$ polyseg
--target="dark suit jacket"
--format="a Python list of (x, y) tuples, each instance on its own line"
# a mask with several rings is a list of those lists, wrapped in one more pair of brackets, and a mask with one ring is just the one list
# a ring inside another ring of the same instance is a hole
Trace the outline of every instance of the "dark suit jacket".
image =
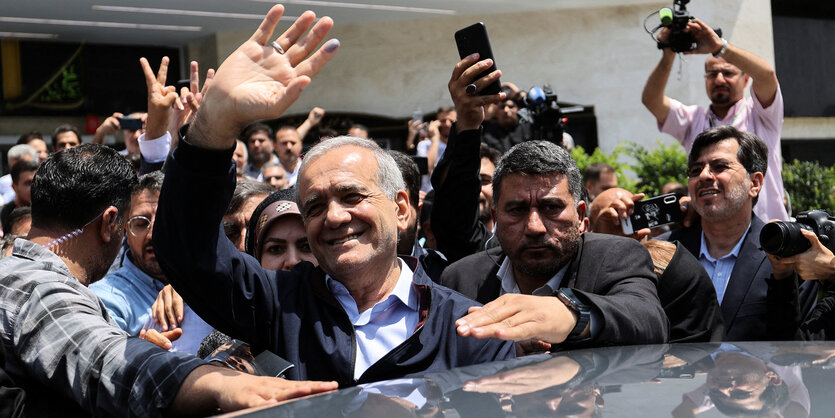
[[(764, 225), (763, 221), (752, 214), (751, 227), (744, 240), (725, 292), (721, 307), (726, 333), (725, 341), (749, 341), (768, 340), (767, 329), (767, 280), (772, 275), (772, 266), (759, 246), (760, 233)], [(698, 258), (701, 246), (701, 228), (698, 224), (690, 227), (677, 230), (661, 235), (658, 239), (680, 241), (694, 256)], [(800, 288), (799, 305), (804, 316), (813, 309), (817, 288), (816, 283), (805, 282)]]
[[(570, 287), (597, 311), (602, 321), (599, 331), (589, 340), (579, 343), (564, 343), (563, 346), (592, 346), (659, 343), (668, 341), (669, 323), (660, 303), (656, 289), (657, 277), (653, 271), (651, 259), (646, 249), (634, 239), (594, 233), (583, 233), (577, 253), (572, 259), (560, 287)], [(498, 297), (501, 291), (501, 281), (496, 275), (504, 256), (500, 248), (494, 248), (464, 258), (448, 267), (442, 275), (441, 284), (483, 303), (489, 302)]]

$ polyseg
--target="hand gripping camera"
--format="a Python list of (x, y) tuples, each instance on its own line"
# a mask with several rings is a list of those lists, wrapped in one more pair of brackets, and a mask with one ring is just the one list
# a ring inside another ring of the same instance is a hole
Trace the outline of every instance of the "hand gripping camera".
[(803, 229), (814, 232), (822, 244), (831, 251), (835, 253), (835, 217), (831, 217), (825, 210), (811, 210), (799, 213), (796, 217), (796, 222), (774, 222), (765, 225), (760, 234), (760, 245), (764, 251), (770, 254), (782, 257), (787, 257), (801, 253), (809, 249), (812, 244), (799, 232)]
[[(659, 49), (668, 47), (675, 52), (688, 52), (694, 50), (697, 46), (696, 38), (689, 33), (684, 31), (688, 24), (693, 18), (686, 9), (686, 5), (691, 0), (674, 0), (673, 9), (667, 8), (662, 8), (657, 12), (662, 23), (649, 33), (653, 34), (662, 27), (668, 27), (670, 30), (670, 35), (667, 42), (663, 43), (653, 36)], [(719, 37), (722, 37), (722, 29), (713, 29)]]

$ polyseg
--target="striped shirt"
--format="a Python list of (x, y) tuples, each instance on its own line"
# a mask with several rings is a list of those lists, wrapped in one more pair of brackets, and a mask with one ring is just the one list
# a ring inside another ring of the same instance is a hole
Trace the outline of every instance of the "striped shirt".
[(132, 338), (116, 327), (99, 298), (72, 275), (64, 262), (52, 252), (27, 240), (19, 239), (15, 242), (12, 256), (0, 260), (0, 335), (7, 356), (5, 369), (27, 392), (26, 409), (29, 416), (90, 414), (112, 416), (159, 416), (173, 400), (186, 376), (204, 361), (179, 353), (170, 353), (144, 340)]

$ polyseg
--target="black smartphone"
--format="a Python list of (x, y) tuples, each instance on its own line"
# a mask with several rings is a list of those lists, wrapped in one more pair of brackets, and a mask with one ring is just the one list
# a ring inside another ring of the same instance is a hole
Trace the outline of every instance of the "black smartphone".
[(120, 125), (120, 129), (127, 130), (135, 131), (137, 130), (141, 130), (143, 126), (142, 120), (138, 118), (132, 118), (127, 117), (119, 119)]
[(624, 234), (629, 235), (641, 229), (647, 228), (651, 229), (683, 220), (683, 213), (678, 202), (678, 196), (673, 193), (669, 193), (635, 202), (633, 214), (621, 221), (622, 229)]
[[(479, 79), (484, 77), (496, 70), (495, 60), (487, 33), (486, 27), (483, 22), (479, 22), (455, 32), (455, 38), (461, 60), (462, 59), (474, 53), (479, 53), (479, 60), (483, 60), (488, 58), (493, 59), (493, 65), (476, 78)], [(500, 93), (501, 85), (498, 79), (495, 82), (484, 88), (477, 94), (481, 95), (491, 95)]]

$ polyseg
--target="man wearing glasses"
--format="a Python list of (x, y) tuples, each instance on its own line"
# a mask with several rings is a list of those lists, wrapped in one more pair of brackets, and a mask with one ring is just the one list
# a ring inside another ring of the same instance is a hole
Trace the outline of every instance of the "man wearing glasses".
[[(767, 280), (772, 276), (773, 268), (760, 246), (760, 233), (765, 223), (752, 212), (762, 191), (764, 177), (770, 169), (767, 165), (768, 150), (764, 142), (754, 134), (740, 131), (731, 126), (719, 126), (701, 133), (695, 138), (688, 159), (688, 189), (692, 207), (700, 216), (700, 220), (689, 227), (676, 230), (658, 237), (666, 240), (679, 242), (698, 258), (713, 282), (723, 318), (726, 333), (724, 341), (754, 341), (767, 339)], [(796, 295), (801, 318), (805, 318), (813, 307), (818, 283), (801, 280)]]
[[(759, 204), (754, 207), (754, 213), (762, 219), (789, 219), (783, 203), (783, 185), (781, 175), (781, 160), (780, 137), (783, 120), (783, 101), (775, 71), (765, 60), (728, 42), (716, 34), (712, 28), (698, 19), (693, 20), (686, 29), (698, 42), (693, 54), (712, 54), (705, 62), (705, 83), (707, 95), (711, 102), (709, 109), (696, 105), (687, 106), (664, 94), (676, 54), (669, 48), (664, 48), (662, 58), (649, 77), (643, 91), (642, 102), (657, 119), (659, 130), (676, 138), (689, 154), (696, 136), (709, 128), (725, 125), (731, 125), (740, 130), (753, 133), (763, 140), (768, 148), (768, 168), (760, 195)], [(659, 34), (659, 40), (665, 42), (670, 32), (665, 27)], [(744, 89), (752, 78), (750, 98), (745, 98)]]
[[(156, 258), (152, 244), (153, 225), (163, 179), (163, 172), (156, 171), (139, 177), (138, 183), (132, 190), (131, 202), (128, 213), (124, 220), (124, 233), (128, 247), (122, 262), (122, 267), (89, 287), (103, 301), (108, 312), (119, 328), (127, 332), (132, 336), (138, 336), (151, 317), (150, 308), (156, 299), (160, 291), (168, 282)], [(195, 334), (186, 337), (198, 338), (197, 345), (212, 329), (195, 314), (188, 312), (193, 318), (188, 334)], [(174, 334), (164, 334), (172, 341), (176, 340), (180, 332)]]

